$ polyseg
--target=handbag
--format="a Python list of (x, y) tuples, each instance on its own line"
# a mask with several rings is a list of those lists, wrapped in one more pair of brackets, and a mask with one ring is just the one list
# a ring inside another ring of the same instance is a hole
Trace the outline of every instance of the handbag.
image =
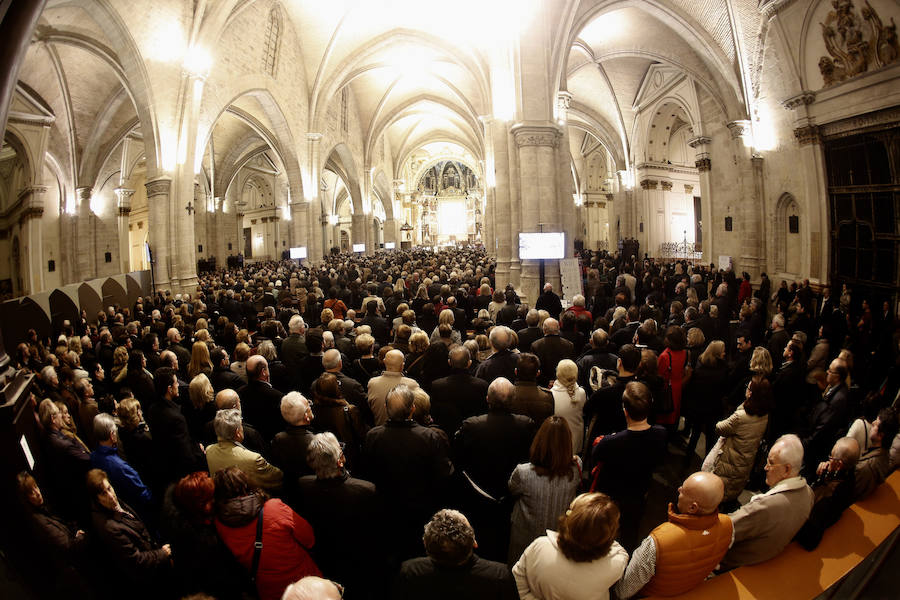
[(263, 518), (263, 514), (264, 504), (260, 508), (258, 514), (256, 533), (256, 537), (254, 545), (254, 551), (250, 573), (250, 581), (254, 588), (256, 587), (257, 579), (257, 575), (261, 553), (263, 546), (262, 540)]

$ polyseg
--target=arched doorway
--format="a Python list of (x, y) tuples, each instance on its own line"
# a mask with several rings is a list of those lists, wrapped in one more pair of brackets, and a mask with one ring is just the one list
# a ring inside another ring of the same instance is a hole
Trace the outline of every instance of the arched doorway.
[(776, 248), (775, 266), (777, 272), (795, 275), (800, 273), (802, 261), (802, 247), (800, 231), (800, 209), (796, 200), (790, 193), (784, 193), (776, 204), (775, 240)]

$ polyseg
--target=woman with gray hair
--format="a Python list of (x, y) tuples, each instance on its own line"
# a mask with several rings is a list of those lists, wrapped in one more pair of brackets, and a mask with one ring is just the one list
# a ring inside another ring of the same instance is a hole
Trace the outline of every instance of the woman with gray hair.
[(296, 497), (291, 499), (291, 503), (309, 522), (316, 533), (317, 545), (317, 562), (326, 577), (343, 582), (349, 592), (348, 597), (370, 598), (380, 595), (373, 583), (383, 580), (376, 575), (383, 570), (376, 544), (382, 533), (379, 527), (381, 511), (374, 484), (364, 480), (353, 478), (347, 470), (342, 445), (332, 433), (326, 432), (314, 435), (307, 449), (307, 461), (316, 474), (301, 477), (298, 483)]

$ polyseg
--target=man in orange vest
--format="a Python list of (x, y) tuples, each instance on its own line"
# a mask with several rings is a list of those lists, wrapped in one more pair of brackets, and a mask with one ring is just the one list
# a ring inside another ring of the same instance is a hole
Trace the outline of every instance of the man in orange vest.
[(629, 598), (637, 594), (659, 596), (674, 596), (688, 591), (701, 583), (715, 568), (728, 550), (732, 539), (732, 522), (728, 516), (719, 514), (717, 509), (724, 496), (724, 484), (717, 475), (699, 471), (687, 478), (679, 489), (677, 508), (669, 504), (668, 521), (655, 528), (634, 552), (623, 577), (615, 586), (616, 593), (621, 600)]

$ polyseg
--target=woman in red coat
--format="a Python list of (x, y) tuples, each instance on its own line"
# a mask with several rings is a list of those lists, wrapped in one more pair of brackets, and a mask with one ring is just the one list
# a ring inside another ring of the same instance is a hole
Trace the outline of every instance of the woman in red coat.
[(215, 523), (218, 534), (235, 557), (249, 573), (252, 565), (256, 538), (258, 514), (263, 510), (262, 547), (256, 577), (256, 584), (260, 600), (279, 600), (288, 585), (308, 575), (321, 576), (321, 572), (307, 551), (313, 547), (315, 540), (311, 525), (280, 500), (270, 499), (251, 484), (247, 476), (238, 467), (230, 467), (215, 474), (215, 484), (217, 517)]
[(685, 364), (687, 359), (686, 342), (686, 337), (683, 329), (678, 326), (671, 326), (666, 330), (664, 341), (666, 348), (660, 355), (658, 361), (658, 375), (663, 378), (664, 386), (671, 386), (673, 407), (673, 411), (666, 414), (657, 414), (655, 423), (666, 426), (671, 440), (678, 423), (680, 415), (682, 385), (685, 372)]
[(743, 303), (752, 297), (752, 287), (750, 281), (750, 276), (747, 272), (743, 272), (742, 277), (742, 281), (739, 287), (738, 300), (738, 311), (743, 304)]

